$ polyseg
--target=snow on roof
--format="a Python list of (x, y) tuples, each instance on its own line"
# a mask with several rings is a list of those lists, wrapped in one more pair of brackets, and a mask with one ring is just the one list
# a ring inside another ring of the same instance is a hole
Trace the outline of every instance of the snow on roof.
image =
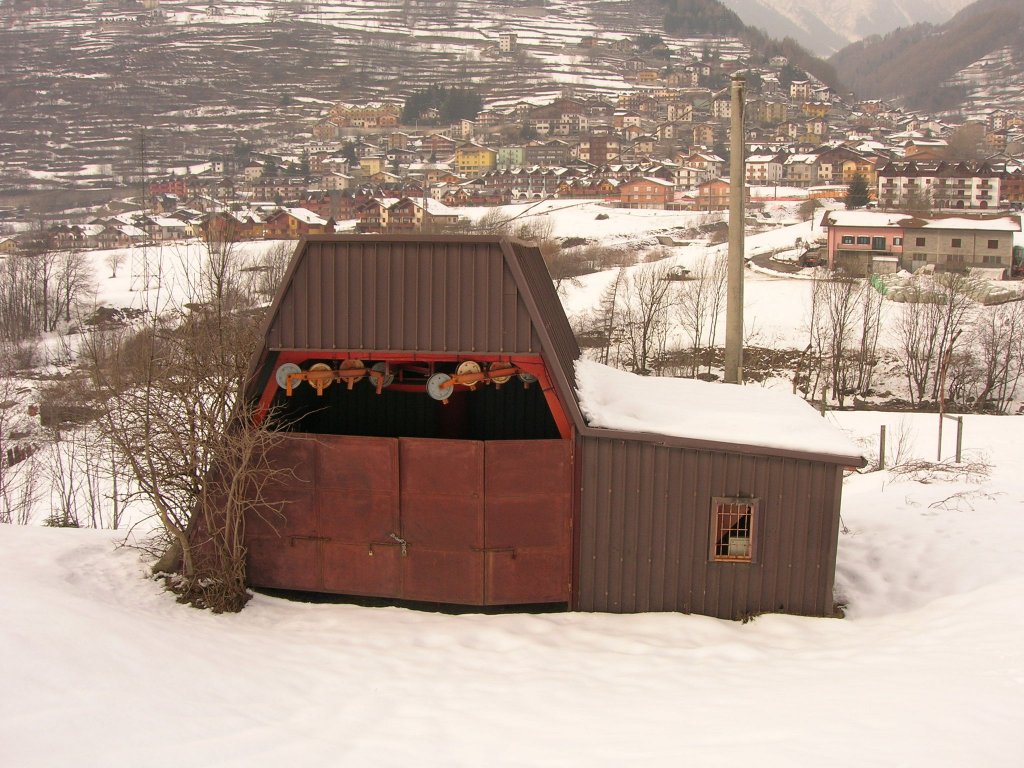
[(298, 207), (286, 208), (284, 210), (293, 217), (307, 224), (322, 225), (327, 224), (326, 220), (315, 213), (307, 209)]
[(452, 208), (439, 201), (432, 198), (427, 198), (426, 200), (415, 198), (410, 198), (418, 208), (424, 208), (428, 214), (435, 216), (456, 216), (457, 212)]
[(861, 457), (861, 451), (846, 434), (821, 417), (810, 405), (795, 395), (753, 386), (736, 386), (684, 378), (645, 377), (611, 368), (592, 361), (578, 360), (576, 364), (576, 380), (581, 409), (590, 426), (621, 430), (844, 457)]
[(675, 187), (672, 182), (654, 177), (645, 176), (636, 179), (632, 179), (628, 182), (624, 183), (636, 182), (637, 183), (642, 182), (655, 184), (667, 187)]
[(1010, 216), (983, 220), (954, 217), (929, 220), (921, 228), (936, 229), (976, 230), (997, 231), (1021, 231), (1021, 222), (1018, 217)]
[(156, 215), (151, 215), (147, 218), (154, 224), (162, 228), (184, 228), (186, 223), (178, 219)]
[(901, 212), (884, 212), (854, 209), (856, 210), (835, 210), (826, 212), (822, 222), (822, 226), (878, 227), (900, 226), (902, 222), (910, 218), (909, 214)]
[(116, 220), (124, 224), (134, 225), (137, 218), (144, 215), (144, 211), (140, 210), (133, 210), (120, 213), (110, 217), (111, 219)]
[(835, 210), (824, 213), (821, 226), (870, 227), (904, 227), (912, 229), (941, 229), (991, 231), (1021, 231), (1021, 219), (1017, 216), (1005, 216), (993, 218), (941, 217), (932, 218), (916, 217), (912, 214), (904, 212), (885, 212), (862, 210)]
[(767, 155), (762, 154), (758, 155), (753, 155), (747, 158), (746, 163), (763, 163), (778, 162), (778, 158), (777, 155)]

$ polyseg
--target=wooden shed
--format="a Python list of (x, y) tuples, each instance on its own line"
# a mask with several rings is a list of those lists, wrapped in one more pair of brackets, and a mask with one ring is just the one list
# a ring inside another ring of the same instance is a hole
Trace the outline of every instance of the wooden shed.
[(247, 520), (248, 575), (253, 586), (468, 605), (560, 604), (577, 611), (683, 611), (733, 618), (764, 611), (830, 615), (843, 468), (863, 462), (854, 449), (829, 452), (743, 443), (743, 435), (723, 441), (594, 427), (581, 410), (574, 364), (581, 355), (538, 248), (498, 237), (383, 236), (311, 236), (300, 243), (267, 319), (264, 345), (251, 363), (248, 397), (259, 414), (271, 412), (287, 432), (274, 450), (274, 462), (293, 473), (268, 496), (284, 513)]

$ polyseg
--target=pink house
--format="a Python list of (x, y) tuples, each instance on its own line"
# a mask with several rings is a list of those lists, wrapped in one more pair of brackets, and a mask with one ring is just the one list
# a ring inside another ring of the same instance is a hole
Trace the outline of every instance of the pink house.
[(852, 274), (861, 275), (872, 272), (895, 271), (903, 252), (904, 233), (903, 225), (909, 218), (907, 214), (857, 210), (826, 211), (820, 225), (828, 231), (827, 245), (829, 268), (841, 267)]
[(972, 268), (999, 269), (1007, 271), (1012, 267), (1013, 233), (1021, 231), (1021, 216), (1004, 215), (993, 217), (977, 215), (918, 217), (910, 214), (856, 210), (826, 211), (820, 225), (827, 230), (828, 264), (856, 276), (893, 272), (899, 269), (915, 270), (929, 263), (942, 271), (965, 271)]

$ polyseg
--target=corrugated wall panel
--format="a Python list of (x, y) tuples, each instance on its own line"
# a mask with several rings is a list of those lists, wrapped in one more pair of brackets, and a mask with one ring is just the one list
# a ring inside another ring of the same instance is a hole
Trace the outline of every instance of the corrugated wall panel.
[(843, 471), (838, 467), (832, 467), (828, 485), (833, 488), (833, 494), (834, 500), (831, 506), (833, 513), (830, 528), (824, 535), (828, 546), (827, 555), (825, 560), (826, 568), (824, 575), (828, 582), (827, 589), (822, 590), (828, 602), (825, 608), (825, 613), (831, 613), (834, 607), (833, 600), (833, 594), (835, 570), (832, 566), (837, 560), (838, 537), (841, 529), (841, 500)]
[(793, 510), (794, 528), (792, 537), (788, 539), (786, 552), (790, 561), (790, 576), (786, 607), (799, 603), (806, 584), (807, 559), (806, 555), (813, 525), (813, 521), (807, 521), (802, 524), (797, 523), (810, 505), (810, 478), (800, 465), (794, 464), (791, 470), (794, 480), (788, 488), (788, 502)]
[[(653, 524), (655, 515), (664, 512), (662, 505), (655, 502), (657, 490), (656, 485), (657, 477), (656, 472), (652, 477), (653, 482), (640, 483), (639, 508), (647, 512), (639, 516), (636, 534), (636, 544), (638, 553), (647, 553), (646, 557), (642, 556), (636, 557), (636, 570), (631, 599), (634, 611), (649, 611), (651, 596), (651, 577), (654, 553)], [(641, 461), (656, 469), (657, 453), (652, 445), (646, 445), (641, 455)]]
[[(735, 618), (773, 609), (818, 615), (831, 613), (830, 593), (835, 553), (834, 535), (841, 474), (834, 465), (774, 457), (763, 457), (662, 446), (642, 441), (586, 437), (581, 442), (582, 492), (579, 535), (578, 604), (581, 609), (620, 612), (639, 610), (678, 610)], [(757, 559), (754, 563), (716, 563), (709, 560), (712, 497), (741, 495), (759, 499)]]
[(600, 512), (600, 504), (597, 498), (600, 491), (594, 481), (584, 484), (582, 477), (600, 477), (599, 464), (601, 447), (590, 441), (578, 438), (576, 456), (578, 492), (578, 518), (582, 513), (582, 509), (588, 509), (589, 519), (586, 525), (581, 524), (581, 520), (577, 519), (574, 531), (574, 542), (576, 553), (576, 565), (573, 575), (573, 584), (574, 602), (577, 608), (583, 610), (596, 610), (595, 602), (596, 588), (596, 568), (597, 554), (600, 549), (597, 541), (598, 519), (605, 517)]
[(705, 613), (708, 600), (708, 582), (711, 575), (707, 566), (709, 534), (710, 499), (713, 495), (712, 482), (712, 453), (701, 451), (696, 458), (695, 476), (690, 480), (695, 484), (691, 509), (681, 508), (685, 518), (683, 533), (685, 538), (683, 544), (685, 548), (683, 566), (687, 575), (688, 610)]

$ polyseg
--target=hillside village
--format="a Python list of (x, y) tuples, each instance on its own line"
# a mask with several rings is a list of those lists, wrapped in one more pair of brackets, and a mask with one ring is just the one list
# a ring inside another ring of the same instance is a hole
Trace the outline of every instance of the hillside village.
[[(906, 111), (881, 100), (859, 101), (835, 92), (779, 55), (757, 66), (738, 42), (727, 56), (706, 47), (702, 54), (669, 48), (658, 35), (641, 35), (608, 43), (586, 36), (574, 44), (594, 57), (615, 56), (627, 89), (600, 94), (566, 85), (552, 100), (506, 99), (444, 126), (436, 107), (421, 111), (411, 126), (399, 100), (336, 103), (312, 118), (294, 140), (260, 148), (239, 143), (233, 152), (199, 156), (187, 148), (174, 164), (119, 179), (130, 190), (145, 189), (145, 204), (113, 204), (97, 215), (50, 224), (50, 232), (60, 246), (108, 247), (182, 239), (217, 232), (238, 239), (287, 239), (338, 230), (365, 232), (440, 231), (458, 225), (454, 207), (498, 205), (547, 199), (591, 199), (626, 208), (714, 211), (726, 209), (731, 77), (741, 72), (747, 85), (745, 181), (752, 199), (843, 197), (851, 181), (863, 179), (878, 209), (983, 215), (1024, 205), (1024, 109), (988, 106), (961, 123)], [(513, 60), (520, 53), (515, 33), (502, 33), (492, 55)], [(31, 246), (33, 234), (0, 240), (0, 251)], [(71, 183), (97, 186), (111, 181), (89, 176)]]

